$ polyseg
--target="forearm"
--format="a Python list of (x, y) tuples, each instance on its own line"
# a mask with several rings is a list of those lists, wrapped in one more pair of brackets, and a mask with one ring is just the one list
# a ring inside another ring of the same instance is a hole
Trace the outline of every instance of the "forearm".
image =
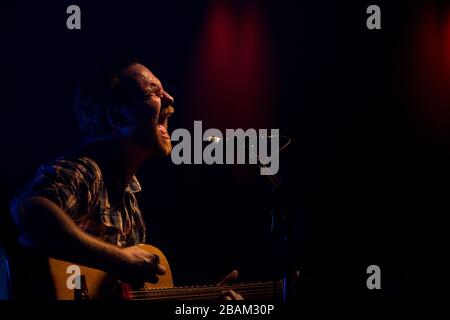
[(26, 199), (16, 206), (13, 214), (20, 230), (20, 241), (23, 245), (30, 246), (39, 250), (48, 255), (61, 259), (111, 272), (115, 272), (124, 261), (124, 257), (120, 249), (114, 246), (89, 235), (81, 230), (64, 211), (51, 201), (42, 197), (31, 197)]

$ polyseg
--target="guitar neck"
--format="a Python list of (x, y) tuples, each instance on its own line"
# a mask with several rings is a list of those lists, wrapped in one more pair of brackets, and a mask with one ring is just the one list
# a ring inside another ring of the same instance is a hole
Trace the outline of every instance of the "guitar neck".
[(238, 284), (229, 286), (213, 286), (191, 287), (156, 288), (143, 289), (134, 291), (130, 290), (126, 293), (126, 298), (133, 300), (217, 300), (222, 297), (224, 291), (233, 290), (244, 296), (245, 299), (258, 300), (281, 300), (283, 291), (283, 284), (281, 280), (276, 282), (269, 282), (242, 284)]

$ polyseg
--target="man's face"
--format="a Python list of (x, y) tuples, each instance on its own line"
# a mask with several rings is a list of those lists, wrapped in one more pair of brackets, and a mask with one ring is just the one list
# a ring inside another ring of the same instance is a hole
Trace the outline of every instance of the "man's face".
[(133, 124), (136, 128), (134, 136), (141, 145), (166, 156), (170, 155), (172, 147), (168, 130), (168, 119), (174, 111), (173, 104), (174, 100), (163, 88), (161, 83), (157, 77), (153, 75), (151, 71), (141, 64), (134, 64), (122, 70), (120, 74), (123, 85), (129, 100), (131, 101), (130, 106), (126, 106), (123, 110), (128, 121)]

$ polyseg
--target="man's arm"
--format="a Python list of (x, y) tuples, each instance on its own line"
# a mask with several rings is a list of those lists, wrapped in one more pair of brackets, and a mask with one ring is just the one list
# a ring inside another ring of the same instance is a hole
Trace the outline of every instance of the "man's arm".
[(121, 279), (126, 280), (140, 281), (145, 280), (153, 282), (157, 281), (156, 275), (165, 273), (164, 267), (159, 265), (157, 256), (135, 247), (121, 249), (87, 234), (81, 230), (63, 210), (50, 200), (39, 196), (33, 196), (17, 202), (13, 207), (12, 214), (20, 230), (19, 242), (26, 246), (34, 248), (50, 256), (99, 269), (118, 275)]

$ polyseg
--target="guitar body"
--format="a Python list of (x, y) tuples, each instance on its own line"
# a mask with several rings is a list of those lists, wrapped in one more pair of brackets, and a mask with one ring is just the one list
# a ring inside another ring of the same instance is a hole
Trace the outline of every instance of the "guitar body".
[[(49, 265), (50, 273), (54, 287), (55, 297), (59, 300), (109, 299), (114, 298), (128, 298), (127, 293), (130, 287), (122, 283), (112, 276), (100, 270), (83, 266), (79, 266), (72, 263), (56, 259), (49, 258)], [(137, 246), (141, 249), (149, 252), (158, 256), (160, 260), (160, 264), (166, 268), (166, 274), (159, 276), (158, 284), (145, 283), (143, 287), (147, 290), (159, 288), (173, 288), (173, 281), (171, 271), (167, 259), (159, 249), (151, 245), (143, 244)], [(69, 277), (77, 271), (77, 267), (79, 267), (81, 278), (80, 288), (71, 289), (67, 282), (73, 283), (74, 279)]]

